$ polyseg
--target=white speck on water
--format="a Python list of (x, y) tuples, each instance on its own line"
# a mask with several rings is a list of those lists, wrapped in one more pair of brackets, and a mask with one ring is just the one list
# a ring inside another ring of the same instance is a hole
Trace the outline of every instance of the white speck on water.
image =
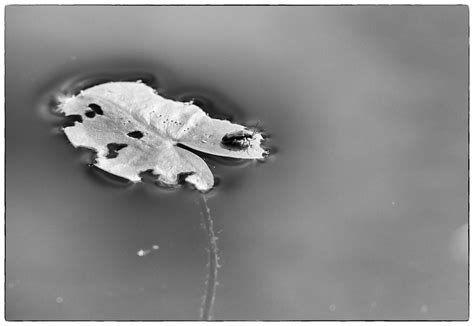
[(329, 307), (329, 310), (333, 312), (336, 310), (336, 305), (335, 304), (331, 304)]
[(423, 304), (420, 309), (420, 313), (424, 313), (423, 314), (427, 312), (428, 312), (428, 306), (425, 304)]
[(137, 253), (138, 256), (142, 257), (146, 255), (151, 251), (147, 250), (140, 249)]
[(147, 255), (151, 253), (152, 250), (158, 250), (159, 248), (159, 246), (155, 244), (151, 248), (147, 249), (140, 249), (137, 253), (138, 256), (142, 257)]
[(63, 302), (63, 298), (61, 297), (57, 297), (56, 299), (56, 303), (58, 303), (58, 304)]
[(393, 201), (391, 202), (392, 206), (395, 206), (397, 204)]

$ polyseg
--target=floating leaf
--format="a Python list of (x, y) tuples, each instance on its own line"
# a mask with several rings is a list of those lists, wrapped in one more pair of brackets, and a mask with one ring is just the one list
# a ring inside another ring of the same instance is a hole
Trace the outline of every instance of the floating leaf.
[(111, 82), (92, 87), (81, 92), (76, 96), (63, 101), (59, 109), (66, 115), (81, 115), (73, 126), (64, 128), (64, 132), (75, 147), (85, 147), (97, 151), (96, 166), (112, 174), (137, 182), (141, 180), (140, 173), (151, 170), (165, 184), (177, 184), (180, 175), (185, 176), (185, 180), (195, 186), (198, 190), (205, 191), (211, 189), (214, 183), (213, 175), (203, 159), (182, 147), (176, 146), (180, 144), (199, 151), (215, 155), (243, 159), (262, 159), (267, 154), (261, 145), (262, 137), (260, 133), (248, 130), (244, 126), (224, 120), (210, 118), (203, 110), (191, 102), (185, 103), (166, 99), (158, 95), (155, 90), (140, 82)]

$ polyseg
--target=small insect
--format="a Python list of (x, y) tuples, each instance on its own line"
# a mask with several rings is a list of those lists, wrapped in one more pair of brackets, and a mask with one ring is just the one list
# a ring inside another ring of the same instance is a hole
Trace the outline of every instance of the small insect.
[(253, 139), (256, 132), (243, 129), (235, 132), (228, 133), (222, 138), (221, 143), (225, 146), (231, 149), (240, 150), (248, 148), (251, 144), (251, 140)]

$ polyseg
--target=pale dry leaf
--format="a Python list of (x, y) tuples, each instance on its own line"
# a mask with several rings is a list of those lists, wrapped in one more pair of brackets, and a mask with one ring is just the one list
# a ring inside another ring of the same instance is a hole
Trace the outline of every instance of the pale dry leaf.
[(70, 142), (76, 147), (85, 147), (97, 151), (96, 166), (112, 174), (137, 182), (141, 180), (140, 173), (151, 170), (161, 182), (172, 185), (177, 183), (179, 175), (184, 175), (186, 181), (194, 185), (198, 190), (205, 191), (211, 189), (214, 183), (213, 175), (203, 159), (191, 152), (176, 145), (181, 144), (196, 150), (215, 155), (243, 159), (263, 159), (267, 153), (261, 145), (263, 138), (259, 132), (252, 132), (251, 137), (245, 138), (246, 146), (229, 147), (222, 144), (222, 137), (237, 132), (249, 132), (244, 126), (224, 120), (210, 118), (202, 109), (191, 103), (185, 103), (166, 99), (158, 95), (154, 89), (140, 82), (111, 82), (92, 87), (82, 91), (78, 95), (63, 101), (58, 109), (66, 115), (80, 115), (83, 120), (63, 129)]

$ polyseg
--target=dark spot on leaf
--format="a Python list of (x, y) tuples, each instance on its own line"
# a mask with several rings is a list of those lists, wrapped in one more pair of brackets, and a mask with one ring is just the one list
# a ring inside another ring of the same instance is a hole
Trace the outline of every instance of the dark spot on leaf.
[(134, 138), (139, 139), (143, 137), (143, 133), (140, 131), (132, 131), (127, 134), (128, 136)]
[(93, 111), (86, 111), (85, 113), (86, 117), (90, 118), (94, 118), (95, 116), (95, 112)]
[(118, 151), (128, 146), (127, 144), (121, 144), (113, 143), (109, 143), (108, 145), (107, 143), (108, 152), (106, 156), (106, 158), (110, 159), (115, 158), (118, 156)]
[(99, 115), (103, 115), (103, 111), (100, 106), (94, 103), (92, 103), (87, 106), (97, 114)]

